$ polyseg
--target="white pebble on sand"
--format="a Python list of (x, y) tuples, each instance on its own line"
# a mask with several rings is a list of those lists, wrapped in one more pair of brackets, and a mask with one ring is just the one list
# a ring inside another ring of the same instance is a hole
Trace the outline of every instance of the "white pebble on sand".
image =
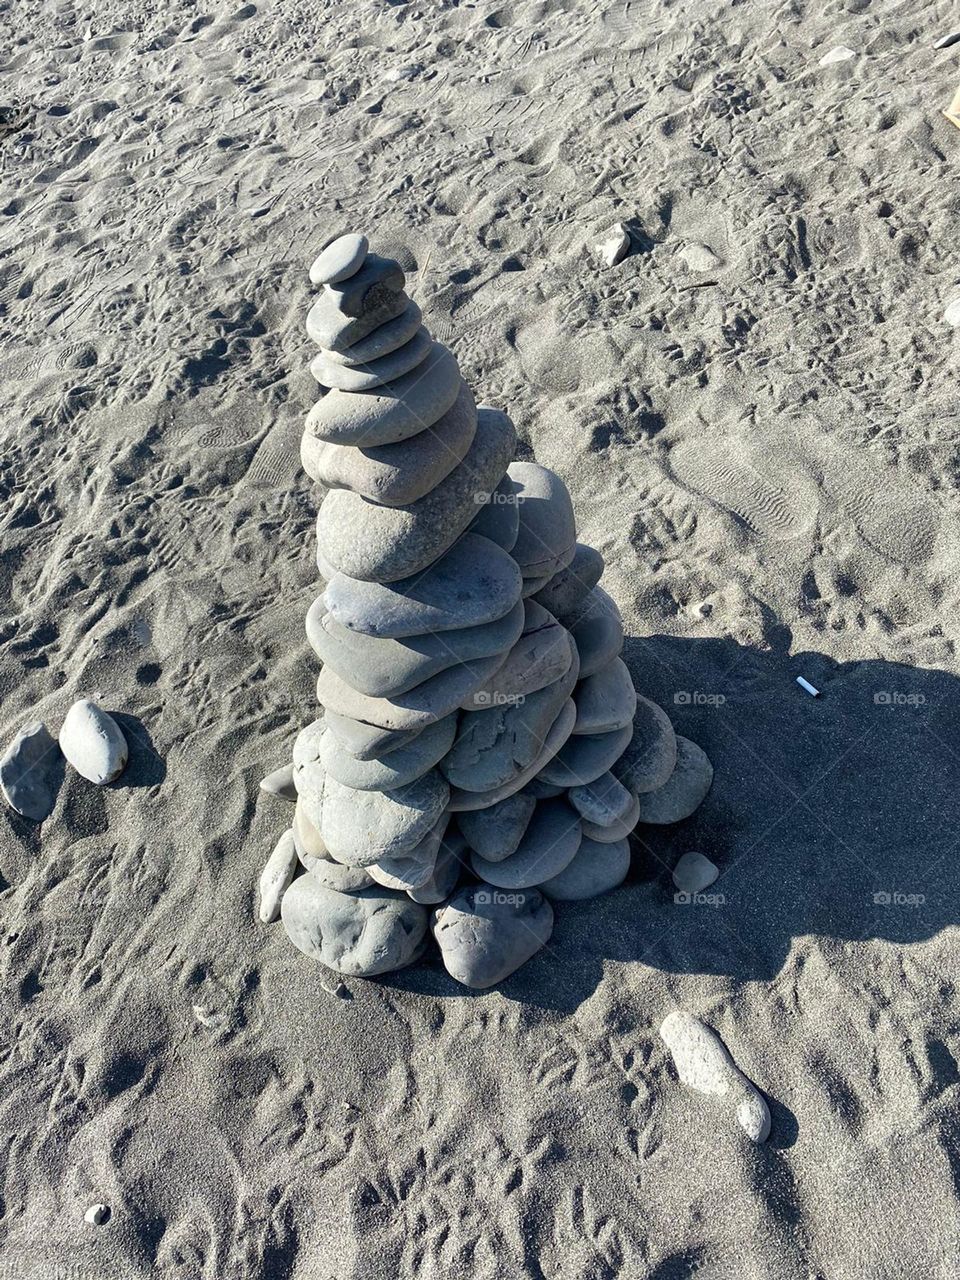
[(611, 228), (597, 247), (597, 253), (604, 266), (609, 267), (615, 266), (626, 257), (630, 247), (630, 237), (627, 227), (622, 222)]
[(66, 716), (59, 735), (59, 745), (67, 761), (86, 779), (98, 785), (103, 785), (112, 781), (123, 771), (128, 759), (128, 747), (122, 732), (115, 720), (92, 700), (83, 699), (73, 704)]
[(700, 1092), (728, 1098), (736, 1105), (736, 1120), (752, 1142), (762, 1143), (769, 1135), (771, 1122), (769, 1108), (759, 1091), (737, 1066), (725, 1045), (715, 1031), (691, 1014), (677, 1011), (670, 1014), (661, 1025), (660, 1035), (669, 1048), (681, 1082)]
[(110, 1216), (110, 1208), (106, 1204), (100, 1203), (95, 1203), (88, 1208), (84, 1215), (84, 1221), (91, 1226), (100, 1226), (105, 1224), (108, 1220)]
[(711, 271), (722, 265), (721, 260), (708, 246), (697, 242), (693, 242), (686, 245), (680, 250), (678, 255), (683, 261), (690, 272), (701, 273)]
[(260, 920), (264, 923), (271, 923), (279, 918), (282, 897), (295, 875), (298, 865), (298, 860), (293, 831), (288, 829), (280, 838), (264, 867), (259, 880), (260, 900)]
[(856, 52), (848, 47), (842, 45), (833, 48), (820, 58), (819, 65), (822, 67), (833, 65), (856, 57)]
[(951, 302), (947, 307), (944, 313), (944, 320), (953, 327), (960, 327), (960, 296)]

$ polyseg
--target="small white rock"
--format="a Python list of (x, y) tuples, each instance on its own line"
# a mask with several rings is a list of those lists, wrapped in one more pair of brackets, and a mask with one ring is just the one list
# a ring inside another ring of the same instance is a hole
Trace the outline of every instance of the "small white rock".
[(105, 1224), (108, 1220), (111, 1214), (111, 1210), (106, 1204), (100, 1203), (95, 1203), (88, 1208), (84, 1215), (84, 1220), (88, 1225), (95, 1226), (100, 1226)]
[(631, 242), (629, 232), (625, 224), (620, 223), (611, 229), (605, 238), (597, 247), (597, 252), (603, 264), (607, 267), (611, 267), (619, 263), (628, 253)]
[(721, 265), (721, 260), (708, 246), (697, 242), (691, 242), (683, 247), (679, 252), (679, 256), (691, 272), (706, 272), (714, 270)]
[(260, 781), (260, 789), (265, 793), (275, 795), (292, 803), (296, 803), (297, 793), (293, 780), (293, 766), (291, 764), (277, 768)]
[(953, 327), (960, 327), (960, 296), (949, 304), (944, 313), (944, 320)]
[(727, 1098), (736, 1105), (735, 1115), (737, 1122), (751, 1140), (760, 1144), (769, 1136), (771, 1121), (768, 1104), (754, 1084), (740, 1071), (723, 1042), (714, 1030), (693, 1015), (678, 1011), (670, 1014), (661, 1025), (660, 1035), (669, 1048), (681, 1082), (700, 1092)]
[(59, 745), (67, 761), (86, 779), (98, 785), (103, 785), (116, 779), (126, 766), (128, 758), (128, 747), (122, 731), (114, 719), (90, 699), (82, 699), (73, 704), (67, 714), (59, 734)]
[(279, 918), (282, 897), (292, 880), (299, 864), (292, 828), (285, 832), (281, 837), (266, 863), (259, 880), (260, 899), (260, 920), (264, 923), (271, 923)]
[(819, 61), (819, 65), (823, 67), (846, 61), (857, 56), (855, 51), (846, 46), (841, 45), (833, 48), (824, 55)]
[(942, 50), (951, 47), (955, 44), (960, 42), (960, 30), (945, 35), (934, 42), (933, 47), (936, 50)]

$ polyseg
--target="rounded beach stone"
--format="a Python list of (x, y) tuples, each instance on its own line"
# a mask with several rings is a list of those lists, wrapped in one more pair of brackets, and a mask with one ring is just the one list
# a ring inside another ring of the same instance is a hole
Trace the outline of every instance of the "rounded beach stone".
[(516, 850), (509, 858), (496, 862), (473, 853), (470, 860), (473, 871), (481, 879), (492, 885), (506, 889), (522, 889), (537, 885), (556, 876), (574, 857), (581, 843), (582, 831), (579, 816), (564, 799), (554, 799), (539, 803)]
[(541, 591), (557, 573), (568, 567), (574, 558), (576, 550), (576, 544), (571, 544), (565, 551), (550, 559), (536, 564), (527, 564), (521, 565), (521, 572), (525, 582), (525, 593), (530, 594), (529, 588), (535, 588), (532, 593)]
[(433, 828), (413, 849), (401, 856), (383, 859), (364, 868), (377, 884), (405, 892), (422, 887), (431, 879), (448, 821), (447, 815), (443, 814)]
[(445, 901), (454, 892), (464, 869), (463, 859), (465, 852), (465, 843), (460, 835), (447, 833), (442, 840), (430, 879), (418, 887), (407, 891), (412, 900), (427, 905), (434, 905)]
[(465, 383), (461, 383), (460, 391), (453, 405), (429, 428), (399, 443), (366, 448), (327, 443), (304, 431), (301, 442), (301, 459), (304, 469), (311, 478), (331, 489), (345, 489), (383, 505), (400, 506), (417, 501), (437, 486), (466, 456), (476, 434), (477, 414), (472, 394)]
[(640, 810), (640, 798), (632, 794), (630, 807), (625, 814), (611, 822), (602, 824), (594, 823), (584, 820), (582, 824), (584, 836), (600, 843), (610, 843), (628, 837), (637, 824)]
[(619, 655), (623, 647), (624, 635), (622, 620), (614, 602), (598, 586), (587, 599), (590, 604), (573, 623), (565, 621), (577, 645), (581, 660), (581, 678), (584, 679), (594, 674)]
[(540, 890), (550, 898), (560, 901), (574, 901), (590, 899), (608, 892), (620, 885), (628, 873), (631, 861), (629, 843), (625, 838), (612, 843), (599, 843), (584, 835), (576, 855), (560, 873), (539, 885)]
[(293, 879), (298, 867), (298, 856), (293, 830), (288, 830), (280, 838), (265, 865), (259, 880), (260, 907), (259, 916), (262, 923), (270, 923), (279, 918), (281, 899)]
[[(536, 577), (538, 573), (555, 572), (550, 566), (553, 561), (575, 548), (576, 532), (574, 513), (570, 496), (562, 480), (551, 470), (534, 462), (516, 461), (509, 466), (508, 473), (516, 485), (519, 508), (519, 532), (512, 553), (527, 577)], [(541, 571), (536, 568), (541, 565), (545, 566)]]
[(423, 729), (419, 728), (404, 731), (390, 730), (327, 711), (324, 718), (325, 727), (332, 732), (343, 749), (360, 760), (364, 761), (384, 758), (392, 752), (410, 744)]
[(305, 811), (316, 826), (327, 849), (333, 858), (349, 866), (367, 866), (374, 862), (406, 854), (424, 839), (446, 808), (449, 790), (443, 777), (435, 770), (414, 782), (389, 792), (361, 791), (345, 786), (329, 776), (324, 776), (319, 786), (308, 794), (301, 793)]
[[(573, 699), (568, 699), (551, 727), (543, 744), (543, 748), (531, 763), (513, 776), (504, 784), (491, 790), (480, 792), (474, 792), (452, 788), (448, 807), (451, 812), (464, 812), (486, 808), (506, 798), (527, 787), (545, 765), (554, 757), (569, 738), (577, 714)], [(565, 788), (559, 788), (557, 793), (561, 793)]]
[(682, 821), (688, 817), (699, 807), (710, 788), (713, 778), (713, 768), (706, 755), (698, 745), (677, 734), (677, 757), (675, 767), (667, 782), (657, 790), (640, 795), (639, 822), (647, 824), (664, 825)]
[(716, 881), (719, 875), (719, 869), (713, 862), (700, 852), (692, 851), (682, 855), (672, 873), (673, 882), (680, 891), (690, 894), (700, 893)]
[(296, 791), (293, 780), (293, 764), (277, 768), (260, 781), (260, 790), (264, 792), (292, 802), (296, 801)]
[(297, 857), (304, 868), (322, 883), (341, 892), (351, 892), (371, 886), (374, 882), (363, 868), (346, 866), (332, 859), (315, 827), (306, 815), (302, 806), (298, 802), (292, 830)]
[(310, 282), (318, 286), (340, 282), (355, 274), (362, 266), (366, 258), (369, 245), (367, 237), (361, 234), (349, 233), (340, 236), (325, 247), (313, 262), (309, 272)]
[(586, 598), (599, 581), (604, 569), (603, 556), (593, 548), (577, 542), (574, 556), (570, 564), (553, 575), (545, 587), (536, 594), (536, 600), (558, 618), (571, 614), (581, 607)]
[(497, 487), (485, 502), (481, 504), (479, 512), (468, 527), (469, 531), (488, 538), (506, 551), (511, 552), (516, 542), (519, 530), (519, 505), (517, 499), (517, 487), (509, 476), (505, 475)]
[(56, 768), (61, 759), (60, 749), (42, 722), (37, 721), (27, 725), (18, 732), (0, 761), (0, 787), (8, 804), (20, 815), (36, 822), (42, 822), (53, 810), (56, 798), (55, 785)]
[(309, 641), (317, 655), (360, 692), (376, 697), (391, 697), (409, 690), (459, 662), (470, 662), (508, 652), (519, 637), (524, 620), (524, 608), (521, 602), (501, 618), (479, 626), (409, 637), (399, 640), (369, 636), (343, 627), (326, 610), (324, 598), (319, 597), (306, 615), (306, 630)]
[(459, 706), (470, 693), (489, 682), (503, 661), (503, 654), (499, 654), (469, 662), (458, 662), (411, 689), (390, 698), (376, 698), (360, 693), (328, 666), (323, 668), (317, 680), (317, 700), (330, 712), (391, 730), (401, 731), (424, 728), (447, 716)]
[(645, 794), (662, 788), (673, 772), (677, 759), (677, 737), (667, 714), (655, 702), (638, 695), (633, 724), (633, 738), (614, 769), (615, 774), (632, 793)]
[(472, 989), (485, 989), (505, 979), (541, 949), (550, 938), (553, 927), (553, 911), (548, 901), (536, 890), (513, 894), (503, 893), (488, 885), (472, 885), (457, 891), (448, 903), (433, 913), (432, 928), (446, 969), (455, 980)]
[(573, 690), (578, 672), (575, 648), (567, 635), (566, 640), (571, 660), (568, 670), (560, 679), (519, 701), (461, 714), (457, 738), (440, 767), (453, 786), (468, 791), (485, 792), (509, 783), (536, 760), (544, 745), (550, 729)]
[(624, 752), (630, 741), (633, 731), (631, 724), (622, 729), (599, 735), (572, 735), (558, 754), (539, 773), (544, 781), (567, 787), (584, 786), (595, 780), (612, 767)]
[(304, 954), (345, 975), (372, 976), (403, 968), (419, 957), (427, 927), (428, 913), (424, 907), (412, 901), (406, 894), (376, 886), (348, 894), (331, 889), (309, 875), (297, 878), (283, 896), (281, 914), (284, 927), (291, 940)]
[(324, 859), (328, 860), (330, 856), (319, 832), (307, 814), (304, 803), (298, 798), (295, 809), (292, 830), (298, 855), (302, 859)]
[(320, 747), (320, 764), (327, 774), (345, 785), (358, 790), (391, 791), (415, 781), (435, 766), (447, 753), (456, 733), (457, 715), (450, 715), (427, 728), (409, 744), (390, 753), (381, 760), (360, 761), (342, 749), (335, 735), (328, 731), (322, 737)]
[(428, 494), (414, 503), (398, 507), (382, 507), (346, 490), (335, 490), (325, 497), (317, 522), (318, 545), (324, 560), (341, 573), (366, 581), (392, 583), (427, 569), (450, 548), (469, 523), (479, 501), (495, 488), (516, 445), (516, 432), (506, 415), (480, 410), (475, 437), (464, 460)]
[(405, 278), (402, 270), (395, 261), (369, 253), (363, 266), (348, 279), (337, 285), (327, 285), (308, 313), (306, 325), (308, 337), (319, 346), (328, 350), (343, 350), (365, 338), (377, 328), (402, 314), (408, 301), (403, 291)]
[(713, 1029), (691, 1014), (676, 1010), (667, 1016), (660, 1028), (660, 1034), (670, 1051), (681, 1082), (700, 1092), (725, 1098), (730, 1110), (734, 1109), (737, 1122), (752, 1141), (759, 1143), (765, 1141), (771, 1130), (771, 1120), (769, 1107), (763, 1095), (738, 1067), (726, 1046)]
[(383, 385), (401, 377), (420, 366), (432, 349), (433, 342), (427, 330), (421, 327), (407, 343), (384, 356), (360, 366), (346, 366), (331, 359), (322, 350), (310, 363), (310, 372), (319, 384), (329, 389), (348, 391), (366, 391)]
[(59, 744), (64, 757), (84, 778), (98, 785), (104, 785), (116, 779), (126, 766), (128, 755), (127, 743), (119, 726), (111, 716), (90, 699), (82, 699), (72, 705), (65, 718), (59, 734)]
[(387, 585), (360, 581), (339, 573), (329, 580), (323, 598), (332, 617), (347, 629), (373, 636), (398, 639), (482, 625), (505, 616), (520, 600), (521, 575), (513, 558), (488, 539), (472, 534), (464, 534), (443, 556), (409, 581), (399, 580)]
[(543, 576), (531, 578), (524, 577), (523, 580), (522, 598), (527, 599), (536, 596), (544, 586), (548, 584), (553, 575), (552, 572)]
[(512, 855), (516, 851), (536, 808), (536, 801), (533, 796), (525, 794), (515, 794), (487, 808), (461, 814), (458, 823), (461, 832), (471, 850), (491, 862), (499, 862)]
[(607, 826), (625, 817), (633, 807), (634, 796), (611, 772), (607, 771), (589, 784), (570, 788), (569, 801), (585, 821), (601, 826)]
[(455, 357), (447, 348), (434, 342), (425, 359), (414, 369), (391, 382), (369, 391), (350, 391), (332, 390), (314, 405), (306, 419), (306, 430), (308, 434), (330, 443), (370, 448), (406, 440), (429, 428), (451, 408), (460, 393), (463, 383)]
[(568, 632), (542, 607), (531, 601), (526, 601), (524, 629), (493, 676), (460, 703), (463, 710), (477, 710), (507, 703), (533, 693), (560, 679), (569, 669), (574, 656)]
[(611, 663), (593, 675), (580, 681), (574, 695), (578, 711), (574, 734), (590, 734), (595, 735), (614, 731), (632, 723), (637, 705), (637, 697), (629, 671), (620, 658), (615, 658)]
[(422, 313), (418, 305), (408, 298), (404, 310), (393, 319), (379, 326), (362, 339), (341, 351), (324, 350), (327, 360), (349, 367), (364, 365), (385, 356), (407, 343), (421, 327)]

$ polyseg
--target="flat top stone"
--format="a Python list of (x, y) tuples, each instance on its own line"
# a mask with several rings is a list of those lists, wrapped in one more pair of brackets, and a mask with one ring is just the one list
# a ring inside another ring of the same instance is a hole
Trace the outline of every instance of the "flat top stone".
[(519, 531), (512, 553), (521, 567), (532, 569), (541, 564), (547, 565), (576, 545), (576, 528), (572, 501), (564, 483), (556, 473), (536, 463), (516, 460), (507, 470), (516, 487), (519, 506)]
[(387, 584), (364, 582), (337, 573), (328, 583), (324, 597), (331, 616), (349, 630), (382, 637), (401, 638), (483, 624), (505, 616), (520, 600), (521, 576), (514, 559), (494, 543), (475, 534), (463, 534), (446, 553), (421, 573)]
[(659, 789), (641, 795), (639, 821), (646, 824), (664, 825), (681, 821), (688, 817), (697, 809), (709, 790), (713, 780), (713, 768), (706, 755), (698, 745), (677, 734), (677, 757), (675, 767), (667, 782)]
[(310, 281), (315, 285), (331, 284), (344, 280), (353, 275), (361, 268), (367, 255), (368, 243), (367, 237), (361, 234), (349, 233), (340, 236), (324, 248), (314, 261), (309, 272)]
[(490, 884), (507, 889), (532, 887), (554, 877), (573, 859), (581, 843), (582, 831), (579, 816), (565, 800), (559, 798), (539, 802), (515, 852), (509, 857), (499, 862), (488, 860), (475, 853), (471, 857), (471, 866), (477, 876)]
[(473, 989), (485, 989), (505, 979), (546, 944), (552, 932), (554, 916), (549, 902), (535, 889), (518, 894), (505, 894), (490, 885), (471, 885), (457, 891), (448, 903), (433, 913), (432, 928), (446, 969), (455, 980)]

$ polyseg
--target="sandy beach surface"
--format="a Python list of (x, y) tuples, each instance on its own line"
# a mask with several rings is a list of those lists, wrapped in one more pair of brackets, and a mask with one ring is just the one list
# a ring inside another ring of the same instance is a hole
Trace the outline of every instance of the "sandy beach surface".
[[(67, 769), (53, 814), (41, 827), (1, 810), (0, 1273), (4, 1280), (614, 1280), (954, 1280), (960, 1270), (960, 1120), (958, 606), (960, 579), (960, 333), (943, 316), (958, 296), (959, 131), (941, 115), (957, 87), (960, 49), (931, 48), (958, 18), (947, 0), (583, 2), (145, 4), (22, 0), (0, 12), (0, 728), (4, 745), (30, 719), (57, 730), (73, 700), (90, 695), (118, 714), (132, 753), (120, 782), (101, 790)], [(623, 611), (631, 675), (713, 759), (715, 785), (695, 817), (675, 828), (639, 828), (629, 884), (609, 897), (562, 907), (548, 948), (496, 990), (468, 994), (434, 961), (381, 981), (339, 980), (256, 920), (256, 879), (291, 810), (257, 789), (313, 715), (316, 668), (302, 620), (318, 589), (314, 529), (318, 492), (299, 467), (298, 438), (317, 389), (309, 373), (307, 266), (326, 239), (348, 228), (400, 261), (428, 325), (456, 354), (477, 398), (512, 414), (526, 455), (557, 470), (572, 490), (582, 537), (606, 556), (605, 584)], [(677, 1008), (711, 1024), (771, 1103), (772, 1137), (752, 1145), (725, 1104), (682, 1086), (657, 1028)], [(704, 902), (675, 902), (671, 868), (689, 850), (706, 853), (722, 870)], [(630, 255), (605, 268), (591, 247), (618, 221), (630, 229)], [(111, 1208), (102, 1226), (83, 1221), (94, 1202)]]

